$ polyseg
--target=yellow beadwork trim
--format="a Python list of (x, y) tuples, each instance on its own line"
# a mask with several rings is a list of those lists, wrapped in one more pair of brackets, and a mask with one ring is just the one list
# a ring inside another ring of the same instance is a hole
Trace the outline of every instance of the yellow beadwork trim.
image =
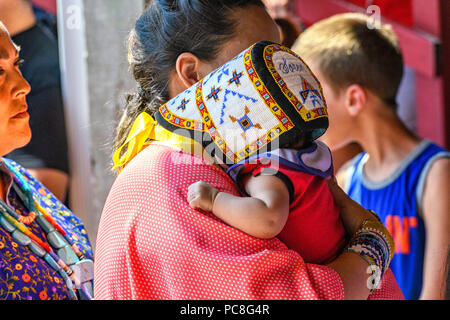
[[(165, 104), (159, 108), (159, 111), (162, 117), (169, 123), (180, 128), (185, 129), (196, 131), (200, 131), (202, 132), (206, 131), (204, 124), (202, 122), (195, 120), (187, 119), (179, 116), (172, 113), (167, 106), (167, 104)], [(190, 122), (190, 125), (185, 125)]]
[[(300, 115), (305, 122), (308, 122), (320, 118), (324, 117), (328, 117), (327, 108), (326, 102), (324, 98), (323, 91), (318, 80), (304, 61), (294, 52), (290, 49), (273, 44), (268, 46), (264, 50), (264, 58), (267, 67), (270, 71), (275, 81), (285, 96), (291, 103)], [(311, 110), (307, 110), (301, 101), (297, 99), (296, 95), (293, 94), (284, 81), (283, 80), (283, 84), (280, 83), (281, 77), (277, 71), (273, 62), (273, 55), (277, 52), (281, 52), (281, 51), (285, 52), (294, 56), (302, 61), (304, 65), (316, 81), (319, 86), (319, 92), (321, 96), (324, 106), (322, 107)], [(309, 113), (311, 116), (309, 119), (307, 116)], [(319, 109), (322, 114), (317, 113)]]
[[(263, 136), (255, 140), (255, 141), (238, 152), (240, 160), (242, 160), (250, 154), (263, 147), (284, 133), (295, 127), (291, 120), (278, 105), (270, 93), (264, 85), (255, 68), (252, 59), (251, 54), (253, 46), (244, 53), (243, 58), (244, 66), (247, 74), (254, 87), (270, 111), (280, 123), (280, 124), (270, 130)], [(240, 156), (241, 153), (245, 153), (244, 157)], [(286, 120), (283, 124), (282, 120)], [(274, 110), (275, 107), (278, 110)], [(249, 153), (246, 149), (249, 149)]]
[[(195, 96), (196, 100), (196, 104), (201, 116), (204, 121), (204, 131), (208, 130), (216, 145), (221, 149), (223, 154), (234, 163), (239, 162), (247, 158), (251, 154), (260, 149), (281, 135), (282, 134), (295, 127), (291, 120), (278, 105), (261, 80), (255, 69), (251, 57), (253, 46), (247, 50), (242, 59), (248, 76), (254, 87), (268, 108), (280, 124), (235, 153), (228, 147), (225, 141), (218, 131), (208, 110), (208, 108), (203, 99), (203, 92), (202, 81), (200, 81), (197, 87)], [(222, 140), (222, 144), (218, 143)]]

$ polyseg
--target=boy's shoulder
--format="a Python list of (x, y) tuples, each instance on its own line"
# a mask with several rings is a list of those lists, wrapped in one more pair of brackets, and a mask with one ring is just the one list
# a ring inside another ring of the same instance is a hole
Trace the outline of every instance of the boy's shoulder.
[[(450, 158), (450, 152), (429, 140), (424, 139), (420, 141), (415, 149), (402, 160), (395, 172), (394, 176), (398, 175), (412, 165), (416, 168), (410, 170), (416, 172), (412, 175), (418, 175), (419, 180), (417, 182), (419, 187), (426, 185), (426, 180), (428, 180), (431, 173), (439, 172), (444, 178), (448, 169)], [(347, 192), (350, 186), (350, 182), (354, 174), (356, 168), (361, 162), (365, 162), (365, 160), (368, 155), (364, 152), (362, 152), (345, 163), (336, 174), (336, 178), (340, 186)]]

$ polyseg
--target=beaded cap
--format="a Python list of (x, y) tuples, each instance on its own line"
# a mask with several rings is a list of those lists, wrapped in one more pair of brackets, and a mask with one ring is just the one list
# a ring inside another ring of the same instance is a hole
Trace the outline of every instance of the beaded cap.
[(325, 132), (328, 126), (327, 108), (320, 83), (309, 68), (297, 54), (285, 47), (269, 41), (263, 41), (255, 44), (205, 77), (200, 81), (161, 106), (155, 117), (159, 124), (169, 131), (191, 138), (202, 144), (207, 152), (222, 159), (227, 164), (237, 163), (255, 154), (276, 149), (286, 143), (294, 143), (301, 136), (310, 141), (315, 140)]

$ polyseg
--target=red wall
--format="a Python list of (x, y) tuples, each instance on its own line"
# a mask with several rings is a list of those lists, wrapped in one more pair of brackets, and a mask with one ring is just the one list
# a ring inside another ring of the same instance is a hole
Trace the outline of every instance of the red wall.
[(51, 13), (56, 14), (56, 0), (32, 0), (33, 4)]

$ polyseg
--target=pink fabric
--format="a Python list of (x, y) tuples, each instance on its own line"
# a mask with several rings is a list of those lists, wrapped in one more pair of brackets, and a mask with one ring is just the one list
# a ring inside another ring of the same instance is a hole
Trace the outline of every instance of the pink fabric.
[[(209, 182), (220, 190), (236, 194), (232, 180), (221, 170), (194, 157), (163, 146), (151, 145), (137, 155), (117, 178), (108, 196), (100, 222), (96, 249), (94, 290), (96, 299), (342, 299), (344, 294), (342, 281), (335, 271), (325, 266), (308, 264), (294, 251), (289, 249), (277, 239), (262, 240), (251, 237), (223, 223), (211, 214), (198, 212), (190, 208), (186, 200), (187, 187), (200, 179)], [(402, 299), (401, 294), (393, 278), (389, 278), (388, 285), (377, 291), (377, 299)]]
[(56, 15), (57, 11), (57, 9), (56, 0), (32, 0), (32, 3), (37, 6), (55, 15)]

